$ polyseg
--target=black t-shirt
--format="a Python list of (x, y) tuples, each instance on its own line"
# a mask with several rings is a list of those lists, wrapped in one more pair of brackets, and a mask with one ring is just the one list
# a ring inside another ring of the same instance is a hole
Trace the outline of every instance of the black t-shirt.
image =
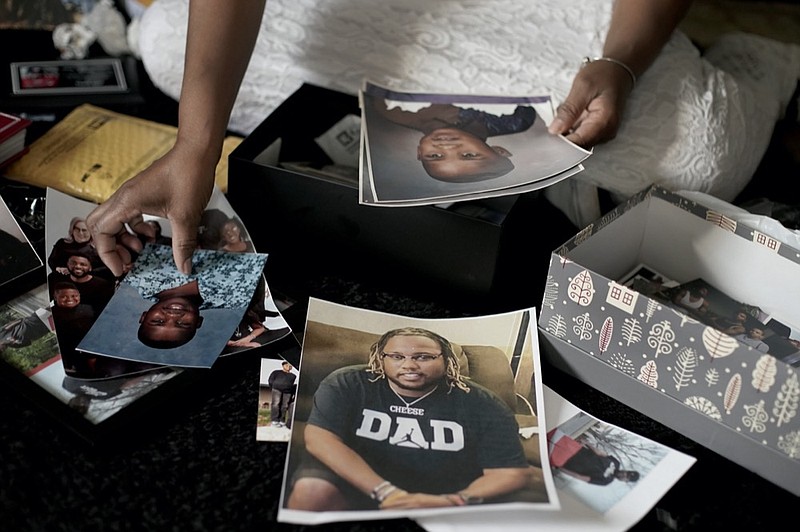
[(456, 492), (465, 488), (488, 468), (527, 467), (514, 415), (502, 401), (490, 391), (474, 383), (469, 383), (470, 393), (455, 388), (451, 391), (443, 384), (431, 394), (408, 408), (389, 387), (386, 379), (370, 382), (374, 375), (366, 371), (366, 366), (352, 366), (335, 371), (323, 380), (314, 397), (314, 404), (308, 422), (333, 432), (366, 461), (378, 474), (406, 491), (439, 494)]
[(275, 370), (270, 375), (268, 382), (271, 388), (284, 392), (292, 392), (294, 389), (294, 384), (296, 377), (294, 373), (281, 370)]
[(611, 483), (615, 478), (620, 465), (619, 461), (614, 456), (605, 456), (596, 454), (593, 450), (583, 447), (575, 455), (565, 462), (563, 468), (579, 474), (588, 476), (590, 478), (589, 483), (601, 485), (606, 485)]

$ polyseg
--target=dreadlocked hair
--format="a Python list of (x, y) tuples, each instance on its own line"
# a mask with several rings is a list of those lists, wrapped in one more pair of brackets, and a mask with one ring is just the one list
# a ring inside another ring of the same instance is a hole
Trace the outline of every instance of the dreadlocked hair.
[(469, 394), (470, 389), (466, 381), (468, 377), (463, 376), (460, 371), (460, 366), (451, 344), (447, 339), (429, 330), (415, 327), (407, 327), (391, 330), (383, 334), (371, 347), (366, 371), (376, 376), (371, 382), (386, 378), (384, 370), (382, 357), (383, 351), (388, 341), (395, 336), (421, 336), (434, 340), (440, 347), (445, 361), (446, 369), (445, 377), (448, 388), (448, 394), (455, 387)]

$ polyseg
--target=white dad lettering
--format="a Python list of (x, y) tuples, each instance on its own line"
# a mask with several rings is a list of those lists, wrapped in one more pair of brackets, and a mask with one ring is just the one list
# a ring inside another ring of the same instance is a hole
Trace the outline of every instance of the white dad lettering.
[(397, 446), (455, 452), (462, 450), (464, 446), (464, 436), (463, 427), (456, 422), (444, 420), (430, 420), (429, 422), (432, 432), (432, 441), (426, 440), (417, 419), (398, 416), (394, 419), (388, 414), (365, 408), (362, 412), (362, 423), (356, 431), (357, 436), (378, 441), (388, 441), (389, 444)]

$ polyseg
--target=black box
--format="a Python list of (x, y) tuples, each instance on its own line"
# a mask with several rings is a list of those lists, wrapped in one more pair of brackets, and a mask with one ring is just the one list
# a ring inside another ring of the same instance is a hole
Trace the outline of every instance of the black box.
[[(228, 199), (247, 227), (258, 251), (268, 253), (267, 274), (277, 269), (290, 275), (302, 275), (310, 271), (345, 271), (365, 279), (376, 279), (390, 288), (413, 285), (429, 294), (473, 298), (477, 296), (498, 296), (510, 289), (517, 293), (520, 277), (510, 273), (524, 255), (516, 244), (524, 242), (523, 231), (529, 214), (538, 210), (525, 207), (531, 202), (543, 203), (535, 193), (456, 203), (447, 208), (435, 206), (383, 207), (360, 205), (357, 185), (281, 168), (281, 162), (308, 161), (316, 165), (330, 164), (331, 160), (313, 140), (349, 114), (361, 117), (357, 97), (304, 83), (239, 145), (229, 157)], [(524, 282), (533, 285), (542, 281), (535, 277)]]

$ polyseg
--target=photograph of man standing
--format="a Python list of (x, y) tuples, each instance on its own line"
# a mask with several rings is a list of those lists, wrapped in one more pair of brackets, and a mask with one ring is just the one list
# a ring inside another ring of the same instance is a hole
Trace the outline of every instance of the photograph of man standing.
[(292, 371), (292, 365), (287, 361), (283, 361), (281, 369), (273, 370), (268, 379), (268, 384), (271, 389), (271, 425), (279, 427), (284, 426), (288, 426), (290, 422), (287, 415), (290, 404), (295, 394), (296, 388), (295, 380), (296, 376)]

